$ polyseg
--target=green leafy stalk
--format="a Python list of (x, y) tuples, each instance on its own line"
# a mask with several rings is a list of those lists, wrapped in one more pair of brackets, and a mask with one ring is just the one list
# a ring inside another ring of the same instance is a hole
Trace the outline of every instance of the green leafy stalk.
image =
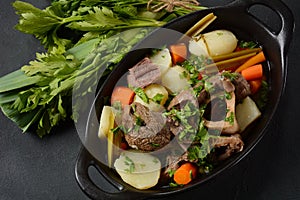
[[(13, 6), (20, 18), (16, 28), (20, 31), (35, 36), (48, 51), (44, 53), (36, 53), (36, 59), (30, 62), (19, 70), (0, 78), (0, 106), (4, 114), (18, 125), (24, 131), (33, 130), (41, 137), (50, 133), (52, 128), (68, 118), (77, 119), (78, 112), (72, 113), (72, 93), (74, 89), (83, 92), (74, 95), (79, 101), (75, 108), (82, 106), (80, 99), (90, 94), (97, 86), (100, 77), (109, 74), (114, 67), (134, 45), (148, 34), (148, 30), (143, 28), (139, 29), (132, 29), (139, 27), (158, 27), (175, 18), (192, 11), (181, 8), (175, 8), (171, 14), (163, 10), (157, 13), (148, 12), (146, 8), (149, 0), (53, 0), (50, 6), (44, 9), (39, 9), (28, 3), (20, 1), (14, 2)], [(115, 36), (126, 30), (131, 30), (121, 37)], [(204, 7), (196, 7), (197, 10)]]

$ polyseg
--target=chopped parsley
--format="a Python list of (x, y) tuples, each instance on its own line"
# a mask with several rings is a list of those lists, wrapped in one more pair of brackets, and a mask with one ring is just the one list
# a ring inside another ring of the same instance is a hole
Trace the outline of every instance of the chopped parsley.
[(160, 104), (164, 97), (164, 95), (159, 93), (157, 94), (152, 98), (150, 99), (156, 103)]
[(251, 49), (257, 47), (258, 45), (256, 42), (252, 41), (245, 41), (241, 40), (238, 45), (240, 48), (250, 48)]
[(137, 96), (139, 96), (145, 103), (149, 103), (149, 98), (142, 88), (138, 87), (136, 88), (133, 89), (133, 90)]
[(232, 125), (234, 124), (234, 113), (232, 112), (229, 113), (231, 114), (227, 117), (226, 117), (224, 121), (227, 122), (229, 122), (231, 126)]
[(125, 161), (124, 162), (126, 166), (127, 164), (128, 168), (129, 169), (125, 169), (126, 172), (130, 173), (134, 172), (135, 168), (135, 165), (133, 161), (131, 161), (133, 160), (128, 157), (129, 156), (125, 156)]

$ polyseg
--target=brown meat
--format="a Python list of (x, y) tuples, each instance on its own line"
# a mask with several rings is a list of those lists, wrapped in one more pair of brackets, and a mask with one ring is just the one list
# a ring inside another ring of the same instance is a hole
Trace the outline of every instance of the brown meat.
[[(125, 128), (129, 131), (125, 134), (125, 138), (130, 147), (145, 151), (151, 151), (162, 148), (170, 142), (172, 134), (169, 127), (167, 126), (166, 119), (162, 113), (150, 111), (148, 108), (139, 103), (135, 103), (135, 114), (123, 114), (123, 117), (130, 117), (130, 119), (123, 118), (122, 123)], [(139, 117), (143, 121), (143, 125), (136, 125), (136, 121)]]
[(225, 147), (225, 152), (218, 156), (218, 160), (223, 160), (231, 156), (233, 153), (240, 152), (243, 150), (244, 144), (239, 134), (234, 134), (236, 135), (226, 136), (220, 136), (216, 138), (211, 138), (211, 142), (214, 147), (214, 148), (218, 148)]
[(225, 99), (226, 103), (226, 109), (227, 111), (226, 116), (224, 120), (215, 121), (211, 121), (204, 119), (204, 124), (207, 128), (221, 131), (222, 133), (229, 134), (234, 134), (238, 132), (239, 130), (239, 126), (236, 119), (235, 112), (235, 96), (234, 92), (232, 92), (230, 93), (231, 99)]
[(232, 83), (234, 84), (235, 88), (236, 101), (239, 102), (251, 94), (250, 86), (249, 84), (240, 73), (237, 73), (237, 75), (235, 79), (234, 79)]
[(145, 58), (134, 66), (133, 68), (129, 69), (129, 74), (127, 77), (128, 85), (132, 87), (138, 87), (143, 88), (152, 83), (154, 83), (159, 82), (159, 81), (161, 77), (161, 73), (159, 68), (156, 64), (152, 63), (150, 59), (146, 57), (147, 58)]
[(181, 92), (172, 99), (168, 107), (168, 111), (169, 110), (173, 107), (179, 104), (181, 108), (185, 106), (184, 105), (188, 102), (189, 102), (195, 106), (197, 109), (198, 105), (197, 98), (193, 95), (191, 91), (187, 90), (182, 90)]

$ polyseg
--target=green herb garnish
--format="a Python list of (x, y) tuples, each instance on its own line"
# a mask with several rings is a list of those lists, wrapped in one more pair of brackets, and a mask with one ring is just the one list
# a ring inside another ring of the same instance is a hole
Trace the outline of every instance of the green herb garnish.
[(124, 160), (125, 165), (126, 165), (130, 168), (124, 170), (129, 173), (133, 173), (135, 170), (135, 165), (133, 161), (132, 162), (132, 158), (131, 160), (128, 156), (125, 156), (125, 162)]

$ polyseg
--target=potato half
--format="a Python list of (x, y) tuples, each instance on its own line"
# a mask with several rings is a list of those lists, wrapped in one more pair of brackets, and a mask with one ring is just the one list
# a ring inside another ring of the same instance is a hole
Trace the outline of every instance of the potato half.
[(121, 177), (123, 181), (136, 188), (141, 190), (151, 188), (157, 184), (160, 176), (161, 168), (161, 163), (159, 159), (155, 157), (148, 153), (141, 153), (130, 151), (126, 151), (121, 153), (120, 157), (115, 161), (114, 166), (116, 170)]

